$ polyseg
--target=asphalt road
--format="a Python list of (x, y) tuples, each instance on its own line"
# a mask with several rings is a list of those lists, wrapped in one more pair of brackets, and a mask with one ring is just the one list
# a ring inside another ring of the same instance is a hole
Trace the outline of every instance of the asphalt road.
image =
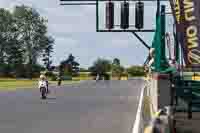
[(59, 87), (51, 88), (51, 94), (47, 100), (40, 100), (40, 93), (36, 90), (22, 90), (14, 92), (0, 92), (0, 132), (3, 133), (131, 133), (132, 127), (134, 122), (140, 95), (140, 91), (144, 84), (143, 80), (132, 80), (128, 81), (101, 81), (99, 82), (89, 81), (74, 85), (70, 85)]

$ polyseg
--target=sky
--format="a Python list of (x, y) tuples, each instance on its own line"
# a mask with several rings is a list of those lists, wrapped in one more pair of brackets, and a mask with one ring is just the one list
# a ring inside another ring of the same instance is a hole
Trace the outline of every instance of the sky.
[[(148, 51), (141, 43), (141, 42), (134, 37), (133, 34), (125, 32), (121, 33), (114, 33), (96, 32), (96, 6), (61, 6), (59, 0), (0, 0), (0, 8), (12, 9), (14, 6), (23, 4), (34, 8), (44, 17), (48, 19), (48, 34), (55, 38), (54, 52), (52, 54), (53, 64), (57, 65), (63, 60), (67, 58), (70, 53), (72, 53), (80, 64), (80, 66), (86, 68), (92, 65), (93, 62), (98, 58), (105, 58), (111, 60), (114, 58), (118, 58), (121, 60), (121, 64), (127, 67), (133, 65), (142, 65), (146, 59)], [(150, 27), (149, 29), (155, 28), (154, 21), (155, 11), (156, 7), (153, 5), (156, 3), (147, 3), (145, 10), (145, 27)], [(100, 15), (100, 26), (102, 30), (105, 20), (104, 14), (105, 8), (104, 4), (101, 4), (99, 9)], [(140, 33), (141, 36), (150, 46), (152, 41), (154, 33)], [(134, 9), (131, 5), (130, 12), (130, 18), (134, 18)], [(119, 14), (119, 6), (116, 5), (116, 14)], [(119, 21), (119, 17), (116, 15), (115, 19), (117, 24)], [(134, 19), (130, 19), (130, 23), (134, 23)]]

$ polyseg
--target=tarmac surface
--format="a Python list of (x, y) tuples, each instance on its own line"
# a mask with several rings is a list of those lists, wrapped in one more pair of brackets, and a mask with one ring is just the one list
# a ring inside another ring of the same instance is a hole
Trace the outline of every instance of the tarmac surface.
[(35, 89), (29, 90), (21, 90), (10, 92), (0, 92), (0, 132), (3, 133), (132, 133), (132, 127), (134, 123), (140, 96), (141, 89), (144, 85), (144, 81), (140, 79), (132, 79), (134, 80), (122, 81), (101, 81), (97, 82), (93, 81), (86, 81), (79, 84), (68, 85), (59, 87), (50, 87), (51, 93), (46, 100), (41, 100), (39, 90)]

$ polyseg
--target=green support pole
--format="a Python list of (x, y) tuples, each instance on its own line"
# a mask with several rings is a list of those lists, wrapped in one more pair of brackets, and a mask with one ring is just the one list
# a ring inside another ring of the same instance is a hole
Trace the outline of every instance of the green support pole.
[(166, 9), (165, 5), (162, 5), (161, 7), (161, 11), (159, 10), (160, 8), (157, 8), (156, 19), (156, 31), (154, 37), (153, 43), (152, 44), (152, 48), (156, 49), (155, 50), (155, 61), (153, 65), (153, 71), (157, 72), (161, 72), (165, 73), (165, 70), (168, 69), (168, 63), (166, 57), (166, 47), (165, 40), (166, 26), (165, 28), (166, 24), (165, 9)]
[(156, 49), (155, 50), (154, 62), (151, 68), (153, 70), (151, 71), (158, 72), (159, 72), (161, 61), (160, 57), (161, 53), (160, 49), (162, 48), (160, 48), (161, 44), (160, 46), (161, 42), (161, 23), (160, 18), (161, 20), (160, 15), (160, 4), (159, 0), (157, 1), (157, 5), (156, 20), (156, 30), (154, 36), (154, 38), (152, 44), (152, 48)]

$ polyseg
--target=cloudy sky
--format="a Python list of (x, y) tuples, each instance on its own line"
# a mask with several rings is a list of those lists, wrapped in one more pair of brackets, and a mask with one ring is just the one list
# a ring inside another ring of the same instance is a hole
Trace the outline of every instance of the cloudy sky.
[[(48, 18), (48, 33), (55, 38), (55, 43), (53, 56), (53, 60), (54, 64), (58, 64), (62, 60), (68, 56), (68, 54), (72, 53), (80, 63), (82, 67), (87, 67), (91, 65), (98, 57), (104, 57), (108, 59), (112, 59), (116, 57), (120, 59), (123, 65), (128, 66), (138, 64), (143, 64), (146, 58), (148, 50), (130, 33), (102, 33), (96, 32), (96, 21), (95, 6), (59, 6), (59, 0), (0, 0), (0, 7), (5, 8), (12, 9), (16, 5), (24, 4), (32, 7), (37, 9), (38, 12), (44, 17)], [(155, 14), (155, 7), (149, 2), (146, 9), (145, 7), (145, 26), (152, 28), (154, 27), (154, 22), (155, 18), (151, 17)], [(139, 35), (143, 37), (147, 43), (151, 44), (153, 33), (144, 33)], [(104, 9), (103, 4), (100, 8), (100, 25), (103, 26), (104, 22), (104, 18), (102, 14), (104, 13)], [(115, 17), (117, 23), (119, 18)], [(134, 17), (132, 13), (129, 14)]]

